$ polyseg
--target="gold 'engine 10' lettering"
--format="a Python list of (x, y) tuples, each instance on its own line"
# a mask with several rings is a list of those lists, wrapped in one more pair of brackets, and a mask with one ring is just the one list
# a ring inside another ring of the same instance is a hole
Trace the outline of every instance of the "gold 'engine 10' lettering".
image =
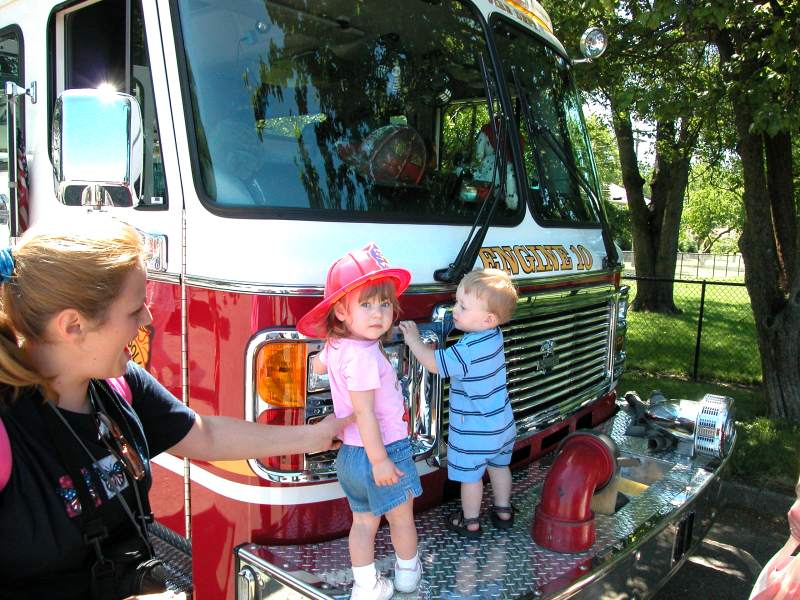
[(564, 245), (516, 245), (514, 246), (497, 246), (481, 247), (479, 254), (484, 268), (495, 268), (503, 270), (512, 275), (520, 273), (526, 274), (572, 270), (574, 266), (577, 271), (589, 271), (593, 264), (593, 256), (583, 245), (569, 245), (569, 252)]

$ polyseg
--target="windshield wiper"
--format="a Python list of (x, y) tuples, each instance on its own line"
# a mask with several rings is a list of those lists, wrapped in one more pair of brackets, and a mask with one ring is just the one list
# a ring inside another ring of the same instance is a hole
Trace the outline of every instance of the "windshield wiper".
[(506, 189), (508, 154), (508, 118), (501, 112), (497, 120), (494, 113), (494, 97), (491, 90), (491, 82), (482, 52), (478, 54), (484, 86), (488, 110), (489, 121), (496, 144), (495, 158), (489, 192), (481, 204), (469, 233), (453, 263), (447, 267), (435, 270), (433, 276), (436, 281), (448, 283), (457, 283), (468, 272), (472, 269), (493, 217), (500, 199), (505, 196)]
[[(606, 253), (605, 266), (612, 267), (619, 264), (616, 249), (610, 234), (610, 229), (601, 203), (594, 189), (582, 174), (568, 158), (564, 150), (550, 129), (533, 117), (530, 111), (530, 106), (527, 93), (523, 88), (519, 80), (515, 67), (511, 66), (511, 71), (518, 96), (520, 100), (522, 114), (529, 137), (543, 140), (563, 165), (571, 176), (587, 194), (597, 213), (600, 221), (603, 241)], [(540, 161), (536, 161), (541, 165)]]

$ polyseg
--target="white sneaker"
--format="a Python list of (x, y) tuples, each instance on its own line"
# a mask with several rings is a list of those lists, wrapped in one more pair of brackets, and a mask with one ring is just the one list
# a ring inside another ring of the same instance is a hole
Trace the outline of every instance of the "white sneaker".
[(421, 563), (418, 559), (414, 569), (403, 569), (395, 562), (394, 581), (394, 587), (398, 592), (405, 593), (409, 593), (416, 590), (421, 579), (423, 571)]
[(354, 584), (351, 593), (351, 600), (388, 600), (394, 595), (394, 587), (391, 581), (384, 577), (379, 575), (376, 579), (375, 584), (370, 588)]

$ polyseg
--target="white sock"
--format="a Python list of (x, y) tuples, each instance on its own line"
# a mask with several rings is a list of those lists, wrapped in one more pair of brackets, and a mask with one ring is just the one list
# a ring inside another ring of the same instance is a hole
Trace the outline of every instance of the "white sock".
[(353, 566), (352, 568), (355, 584), (361, 587), (370, 589), (374, 587), (377, 578), (377, 574), (374, 562), (367, 565), (358, 567)]
[(397, 565), (400, 569), (409, 570), (416, 570), (417, 566), (418, 558), (418, 552), (413, 557), (409, 559), (401, 559), (398, 555), (396, 558)]

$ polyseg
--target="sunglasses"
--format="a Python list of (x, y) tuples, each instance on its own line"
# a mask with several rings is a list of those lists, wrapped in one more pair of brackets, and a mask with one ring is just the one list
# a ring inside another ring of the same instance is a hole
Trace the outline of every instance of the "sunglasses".
[(123, 435), (118, 425), (109, 417), (105, 413), (98, 411), (95, 414), (98, 427), (99, 437), (109, 451), (117, 460), (121, 462), (129, 474), (137, 481), (143, 479), (145, 475), (145, 467), (141, 457), (134, 445), (129, 443)]

